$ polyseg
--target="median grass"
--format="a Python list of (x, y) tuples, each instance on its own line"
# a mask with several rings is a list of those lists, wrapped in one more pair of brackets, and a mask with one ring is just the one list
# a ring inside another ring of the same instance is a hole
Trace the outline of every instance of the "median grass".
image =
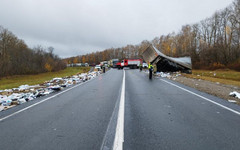
[(26, 85), (24, 84), (33, 85), (40, 84), (44, 82), (53, 79), (51, 78), (60, 77), (64, 77), (74, 75), (78, 73), (82, 73), (87, 72), (90, 70), (90, 67), (69, 67), (65, 69), (57, 72), (51, 72), (43, 73), (35, 75), (18, 75), (14, 76), (6, 77), (0, 79), (0, 90), (7, 89), (15, 88), (20, 86), (21, 85)]
[(205, 70), (194, 70), (193, 69), (192, 74), (185, 74), (183, 75), (190, 78), (201, 79), (206, 80), (214, 82), (218, 82), (223, 84), (232, 85), (240, 87), (240, 72), (235, 71), (226, 69), (224, 70), (217, 70), (213, 71)]

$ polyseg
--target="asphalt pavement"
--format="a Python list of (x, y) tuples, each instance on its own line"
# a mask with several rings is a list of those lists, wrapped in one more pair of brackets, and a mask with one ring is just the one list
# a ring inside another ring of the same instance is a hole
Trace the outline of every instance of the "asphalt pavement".
[[(126, 75), (125, 124), (124, 149), (129, 150), (209, 150), (238, 150), (240, 147), (240, 115), (230, 111), (206, 100), (206, 98), (235, 110), (239, 111), (239, 106), (227, 103), (226, 101), (180, 84), (166, 79), (167, 78), (153, 78), (153, 80), (148, 80), (148, 74), (139, 72), (138, 70), (126, 70)], [(186, 92), (182, 89), (185, 89), (193, 93)], [(194, 95), (194, 93), (200, 95), (198, 96)], [(173, 85), (179, 86), (179, 88)]]
[[(116, 127), (119, 122), (119, 107), (124, 106), (123, 124), (124, 126), (124, 135), (123, 149), (128, 150), (191, 150), (205, 149), (208, 150), (238, 150), (240, 147), (240, 112), (240, 107), (226, 101), (164, 78), (153, 78), (153, 80), (148, 80), (148, 74), (143, 71), (126, 69), (122, 70), (113, 69), (86, 83), (72, 87), (68, 91), (47, 97), (43, 97), (0, 113), (0, 148), (8, 150), (41, 150), (46, 149), (63, 150), (67, 149), (72, 150), (108, 150), (113, 148), (115, 143), (114, 141), (117, 131)], [(121, 102), (122, 100), (121, 95), (123, 89), (125, 92), (124, 97), (125, 107)], [(123, 88), (123, 77), (125, 73), (125, 85)], [(38, 101), (43, 102), (35, 105)], [(15, 115), (11, 116), (14, 112)], [(1, 118), (8, 117), (5, 119)]]
[[(115, 105), (118, 100), (121, 89), (122, 78), (123, 74), (122, 71), (115, 71), (113, 70), (75, 88), (31, 108), (6, 119), (0, 122), (0, 149), (9, 150), (91, 150), (100, 149), (102, 145)], [(6, 110), (4, 116), (8, 115)], [(33, 101), (38, 101), (37, 99)], [(24, 104), (19, 106), (23, 106)]]

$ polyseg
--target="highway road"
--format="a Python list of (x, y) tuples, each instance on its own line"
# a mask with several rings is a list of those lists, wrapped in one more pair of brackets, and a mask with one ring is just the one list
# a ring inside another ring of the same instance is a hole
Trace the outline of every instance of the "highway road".
[(211, 95), (196, 90), (165, 78), (154, 77), (152, 81), (148, 79), (148, 74), (137, 70), (117, 70), (113, 69), (101, 75), (94, 79), (66, 89), (55, 94), (40, 98), (0, 113), (0, 148), (8, 150), (41, 150), (45, 149), (62, 150), (108, 150), (112, 149), (137, 150), (195, 150), (199, 149), (210, 150), (240, 150), (240, 107)]

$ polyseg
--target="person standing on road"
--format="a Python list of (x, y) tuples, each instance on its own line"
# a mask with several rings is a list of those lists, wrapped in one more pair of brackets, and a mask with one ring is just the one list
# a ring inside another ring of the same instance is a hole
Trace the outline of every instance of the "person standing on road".
[(105, 72), (105, 68), (106, 70), (105, 65), (102, 66), (103, 72), (104, 74)]
[(142, 71), (142, 64), (140, 64), (139, 67), (140, 71)]
[(153, 79), (152, 78), (153, 67), (151, 63), (150, 62), (148, 66), (149, 70), (149, 79)]

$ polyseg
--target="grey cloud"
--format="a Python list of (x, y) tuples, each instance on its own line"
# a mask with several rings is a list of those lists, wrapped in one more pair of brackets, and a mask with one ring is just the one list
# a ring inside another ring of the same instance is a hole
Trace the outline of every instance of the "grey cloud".
[(198, 22), (203, 19), (210, 16), (217, 10), (224, 8), (230, 4), (233, 0), (180, 0), (113, 0), (38, 0), (0, 0), (0, 24), (11, 31), (19, 37), (25, 40), (28, 45), (32, 47), (40, 44), (46, 47), (52, 45), (55, 49), (55, 53), (62, 57), (65, 57), (93, 52), (103, 50), (112, 47), (121, 47), (130, 44), (137, 44), (146, 39), (151, 40), (157, 36), (180, 30), (181, 26), (186, 24)]

